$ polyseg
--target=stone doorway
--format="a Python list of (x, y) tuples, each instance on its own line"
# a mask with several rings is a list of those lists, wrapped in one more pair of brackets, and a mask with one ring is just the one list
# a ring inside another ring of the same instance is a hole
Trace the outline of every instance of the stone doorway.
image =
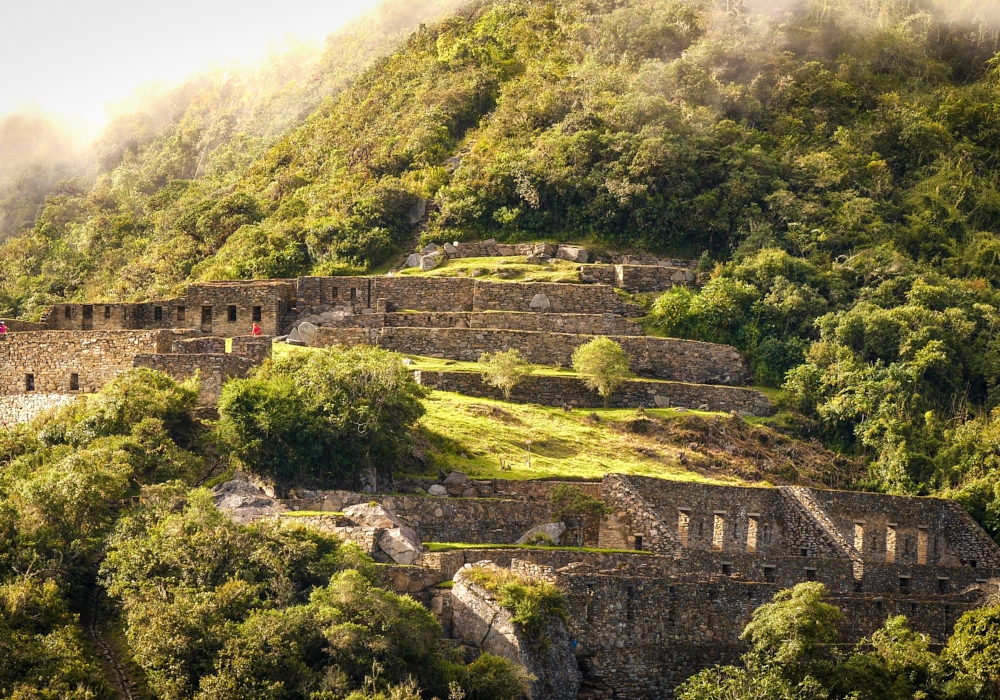
[(94, 307), (91, 305), (84, 305), (82, 311), (82, 330), (93, 330), (93, 323)]
[(211, 333), (212, 331), (213, 320), (212, 307), (210, 306), (203, 306), (201, 314), (201, 328), (202, 332)]

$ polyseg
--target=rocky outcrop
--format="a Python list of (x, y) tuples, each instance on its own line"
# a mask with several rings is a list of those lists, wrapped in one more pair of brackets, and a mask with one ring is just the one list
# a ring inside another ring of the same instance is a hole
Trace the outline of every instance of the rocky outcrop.
[[(580, 685), (580, 674), (565, 623), (558, 617), (551, 618), (544, 629), (545, 643), (531, 643), (512, 620), (511, 613), (501, 607), (493, 596), (484, 588), (472, 582), (467, 575), (470, 565), (466, 565), (455, 575), (452, 593), (452, 615), (453, 635), (467, 644), (508, 659), (523, 666), (531, 678), (527, 693), (529, 700), (576, 700)], [(500, 569), (490, 562), (480, 562), (471, 566)]]

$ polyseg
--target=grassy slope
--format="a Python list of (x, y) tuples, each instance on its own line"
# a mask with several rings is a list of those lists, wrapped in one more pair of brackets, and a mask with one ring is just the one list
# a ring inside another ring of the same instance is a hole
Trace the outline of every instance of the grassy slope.
[(444, 261), (439, 267), (425, 272), (417, 268), (408, 268), (396, 273), (405, 276), (452, 277), (470, 276), (492, 281), (514, 280), (528, 282), (579, 282), (579, 264), (561, 260), (553, 260), (545, 264), (530, 264), (525, 262), (523, 256), (510, 256), (506, 257), (461, 258)]
[[(532, 479), (549, 478), (594, 479), (613, 472), (689, 481), (725, 483), (778, 482), (820, 483), (820, 474), (838, 474), (848, 467), (818, 446), (792, 441), (774, 430), (786, 417), (744, 420), (721, 413), (652, 409), (641, 412), (631, 409), (572, 410), (536, 405), (521, 405), (433, 390), (425, 400), (426, 414), (420, 421), (416, 449), (425, 456), (425, 474), (436, 476), (439, 471), (461, 470), (474, 478)], [(412, 357), (414, 368), (475, 370), (475, 363), (458, 363), (430, 358)], [(316, 350), (276, 343), (275, 356)], [(539, 367), (539, 372), (572, 375), (571, 371)], [(532, 440), (532, 457), (528, 465), (526, 440)]]

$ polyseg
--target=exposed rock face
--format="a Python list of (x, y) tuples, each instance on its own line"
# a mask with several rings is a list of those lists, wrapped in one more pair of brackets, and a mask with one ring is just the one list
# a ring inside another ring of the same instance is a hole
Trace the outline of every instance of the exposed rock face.
[(299, 339), (311, 346), (315, 344), (317, 339), (317, 326), (312, 323), (307, 322), (303, 322), (298, 325), (297, 330)]
[(579, 263), (587, 263), (589, 258), (589, 252), (583, 247), (559, 245), (557, 249), (556, 256), (557, 258)]
[(422, 256), (417, 253), (413, 253), (408, 256), (405, 263), (405, 267), (419, 267)]
[[(532, 677), (527, 694), (529, 700), (576, 700), (580, 685), (580, 674), (572, 649), (569, 634), (562, 620), (555, 617), (549, 621), (545, 630), (547, 643), (533, 645), (521, 632), (514, 623), (509, 612), (501, 607), (488, 591), (473, 583), (464, 575), (470, 566), (466, 565), (455, 576), (455, 584), (452, 590), (453, 614), (453, 635), (467, 644), (506, 658), (523, 666)], [(497, 567), (490, 562), (480, 562), (474, 566)]]
[(377, 540), (378, 548), (395, 563), (407, 565), (414, 564), (419, 557), (423, 547), (415, 532), (396, 515), (381, 505), (367, 503), (351, 506), (344, 511), (344, 517), (356, 527), (378, 531)]
[(212, 492), (216, 508), (228, 514), (234, 521), (242, 523), (250, 522), (288, 510), (286, 506), (275, 499), (268, 496), (260, 489), (243, 479), (235, 479), (213, 487)]
[(566, 530), (566, 525), (561, 522), (554, 522), (545, 524), (532, 528), (523, 534), (516, 542), (516, 544), (525, 544), (530, 542), (536, 535), (544, 535), (554, 542), (558, 544)]

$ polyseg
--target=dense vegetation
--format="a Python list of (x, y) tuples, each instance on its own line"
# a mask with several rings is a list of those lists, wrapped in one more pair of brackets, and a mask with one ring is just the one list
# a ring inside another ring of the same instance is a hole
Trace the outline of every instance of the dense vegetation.
[(508, 700), (522, 685), (522, 673), (508, 661), (487, 655), (466, 666), (439, 645), (442, 630), (433, 615), (411, 598), (392, 593), (378, 566), (358, 548), (286, 520), (240, 526), (214, 508), (210, 492), (194, 487), (218, 467), (214, 460), (232, 458), (219, 438), (194, 418), (198, 394), (196, 385), (179, 385), (161, 373), (139, 369), (123, 375), (100, 391), (16, 431), (0, 431), (0, 696), (92, 700), (114, 697), (79, 620), (99, 583), (111, 597), (124, 633), (123, 659), (134, 664), (151, 696), (165, 700), (236, 698), (262, 698), (295, 700), (374, 699), (416, 700), (462, 693), (470, 700)]
[(249, 378), (227, 382), (219, 401), (219, 435), (232, 456), (250, 472), (283, 487), (315, 481), (344, 484), (364, 472), (370, 472), (369, 482), (374, 488), (378, 470), (387, 475), (408, 457), (411, 446), (411, 428), (425, 410), (420, 400), (425, 393), (396, 354), (368, 346), (351, 349), (339, 347), (306, 354), (294, 354), (267, 361)]
[(1000, 619), (1000, 607), (986, 607), (970, 611), (956, 622), (954, 634), (940, 654), (931, 650), (926, 637), (912, 630), (905, 616), (889, 617), (882, 628), (849, 650), (839, 650), (835, 644), (843, 617), (839, 609), (823, 601), (824, 587), (817, 583), (803, 583), (775, 595), (773, 602), (756, 609), (741, 638), (749, 646), (740, 666), (711, 667), (695, 675), (677, 690), (678, 700), (795, 700), (799, 699), (904, 700), (923, 697), (927, 700), (992, 700), (1000, 696), (1000, 648), (997, 644)]

